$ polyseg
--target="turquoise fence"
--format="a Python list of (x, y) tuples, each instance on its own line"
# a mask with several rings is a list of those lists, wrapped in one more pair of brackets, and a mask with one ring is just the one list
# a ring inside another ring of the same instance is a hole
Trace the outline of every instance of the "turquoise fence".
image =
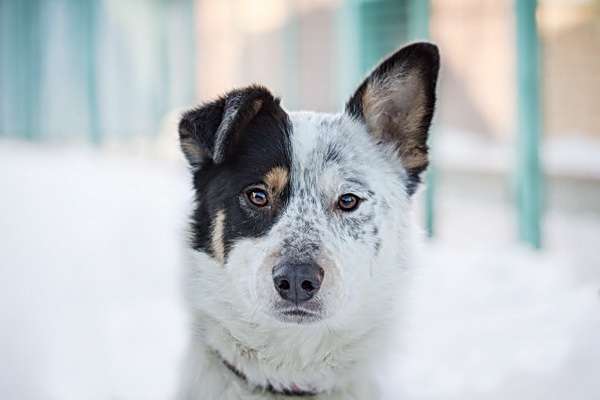
[(519, 230), (520, 238), (536, 248), (541, 248), (541, 231), (542, 187), (543, 183), (539, 157), (539, 149), (541, 129), (539, 75), (539, 44), (536, 21), (537, 0), (515, 0), (516, 21), (517, 79), (518, 148), (517, 149), (518, 159), (516, 171), (516, 184)]
[(158, 131), (160, 121), (168, 110), (193, 103), (196, 97), (194, 0), (157, 0), (145, 2), (80, 0), (0, 0), (0, 135), (35, 140), (70, 140), (98, 143), (114, 137), (121, 138), (136, 134), (151, 135)]

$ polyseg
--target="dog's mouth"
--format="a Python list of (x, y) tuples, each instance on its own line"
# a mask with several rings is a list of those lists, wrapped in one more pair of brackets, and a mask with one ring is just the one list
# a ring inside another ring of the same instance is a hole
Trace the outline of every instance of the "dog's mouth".
[(283, 322), (300, 324), (311, 323), (318, 321), (323, 318), (320, 311), (316, 310), (312, 310), (302, 307), (297, 306), (290, 308), (284, 308), (278, 311), (278, 316)]

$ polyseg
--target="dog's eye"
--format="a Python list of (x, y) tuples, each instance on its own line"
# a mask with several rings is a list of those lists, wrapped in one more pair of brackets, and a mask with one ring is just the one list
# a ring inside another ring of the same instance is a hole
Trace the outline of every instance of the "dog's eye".
[(340, 210), (347, 212), (353, 211), (360, 205), (361, 199), (357, 196), (351, 193), (347, 193), (340, 196), (338, 200), (338, 206)]
[(265, 207), (268, 203), (268, 193), (264, 190), (260, 188), (251, 188), (245, 192), (247, 198), (249, 202), (253, 205), (257, 207)]

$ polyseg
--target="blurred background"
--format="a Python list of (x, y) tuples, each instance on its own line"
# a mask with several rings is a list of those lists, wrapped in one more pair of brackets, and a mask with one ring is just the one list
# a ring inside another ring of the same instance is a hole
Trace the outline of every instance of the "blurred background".
[(191, 195), (187, 172), (177, 145), (176, 121), (181, 111), (242, 84), (262, 83), (280, 97), (285, 108), (338, 112), (359, 82), (381, 57), (409, 41), (425, 39), (438, 43), (442, 58), (438, 107), (431, 134), (432, 162), (424, 188), (415, 199), (415, 220), (424, 232), (423, 256), (415, 273), (397, 363), (382, 378), (387, 398), (426, 399), (595, 399), (600, 397), (600, 169), (600, 0), (67, 0), (0, 0), (0, 381), (0, 396), (9, 399), (170, 399), (176, 385), (178, 364), (185, 341), (185, 319), (179, 299), (179, 278)]

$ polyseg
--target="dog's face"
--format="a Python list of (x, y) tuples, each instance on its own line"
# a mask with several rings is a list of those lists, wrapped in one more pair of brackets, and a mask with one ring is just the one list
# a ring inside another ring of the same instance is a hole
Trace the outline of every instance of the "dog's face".
[(436, 46), (420, 43), (403, 48), (381, 63), (356, 91), (341, 114), (287, 113), (265, 88), (255, 86), (233, 91), (217, 100), (185, 113), (180, 124), (180, 138), (183, 151), (192, 168), (197, 205), (192, 217), (192, 247), (201, 257), (191, 290), (199, 303), (218, 303), (236, 312), (238, 317), (255, 322), (294, 324), (330, 320), (370, 312), (369, 307), (386, 307), (386, 299), (393, 297), (398, 272), (402, 270), (407, 231), (409, 199), (419, 181), (419, 175), (427, 166), (427, 132), (432, 118), (439, 61)]

